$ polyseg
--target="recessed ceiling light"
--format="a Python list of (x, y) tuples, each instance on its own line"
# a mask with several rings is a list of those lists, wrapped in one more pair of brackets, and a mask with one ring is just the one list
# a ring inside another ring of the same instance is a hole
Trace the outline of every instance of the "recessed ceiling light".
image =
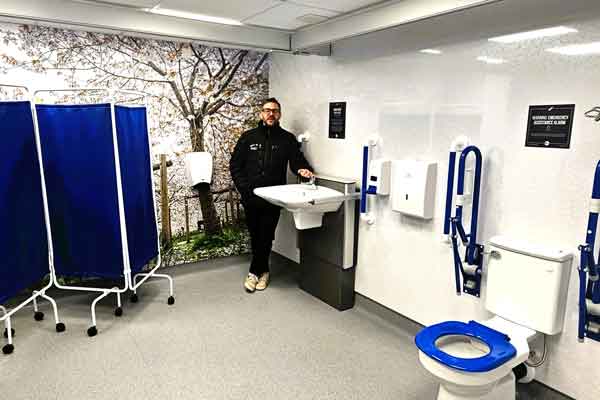
[(547, 49), (546, 51), (566, 55), (585, 55), (600, 54), (600, 42), (590, 42), (592, 43), (578, 44), (570, 45), (566, 46)]
[(476, 60), (490, 64), (501, 64), (506, 63), (506, 60), (498, 58), (489, 57), (485, 56), (480, 56), (476, 58), (478, 59)]
[(163, 8), (156, 6), (157, 7), (146, 9), (145, 11), (156, 14), (195, 20), (214, 23), (230, 25), (244, 25), (239, 21), (235, 20), (226, 18), (217, 17), (200, 14), (177, 10)]
[(563, 26), (557, 26), (559, 27), (554, 27), (517, 33), (502, 36), (494, 37), (487, 40), (502, 43), (513, 43), (528, 40), (546, 37), (558, 36), (570, 33), (574, 33), (579, 32), (575, 29)]
[(423, 49), (419, 51), (422, 53), (437, 55), (442, 54), (442, 52), (441, 50), (433, 49)]

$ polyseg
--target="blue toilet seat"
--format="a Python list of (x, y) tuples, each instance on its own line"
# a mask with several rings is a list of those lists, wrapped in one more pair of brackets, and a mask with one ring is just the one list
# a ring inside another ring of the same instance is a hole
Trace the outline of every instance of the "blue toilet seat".
[[(443, 364), (455, 369), (468, 372), (486, 372), (494, 369), (505, 363), (516, 355), (516, 349), (510, 342), (510, 338), (505, 334), (473, 321), (466, 323), (455, 321), (448, 321), (442, 323), (430, 326), (422, 330), (415, 338), (415, 343), (419, 349), (430, 357)], [(489, 353), (481, 357), (475, 358), (461, 358), (452, 356), (439, 349), (436, 345), (436, 342), (439, 338), (450, 335), (460, 335), (472, 337), (485, 343), (490, 349)]]

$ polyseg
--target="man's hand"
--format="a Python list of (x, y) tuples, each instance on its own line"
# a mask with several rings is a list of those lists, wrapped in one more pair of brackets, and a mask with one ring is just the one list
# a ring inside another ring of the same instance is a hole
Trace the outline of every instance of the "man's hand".
[(299, 175), (305, 178), (310, 178), (314, 176), (313, 172), (307, 169), (299, 169), (298, 172)]

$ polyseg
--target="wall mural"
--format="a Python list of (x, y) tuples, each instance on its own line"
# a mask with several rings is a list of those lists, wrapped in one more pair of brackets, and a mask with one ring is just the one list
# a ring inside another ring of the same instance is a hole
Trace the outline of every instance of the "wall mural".
[[(154, 157), (157, 207), (166, 264), (175, 264), (247, 252), (249, 248), (248, 233), (243, 227), (243, 211), (229, 175), (228, 164), (231, 152), (240, 134), (257, 123), (260, 101), (268, 96), (269, 53), (213, 47), (192, 43), (184, 43), (26, 25), (0, 24), (0, 82), (27, 85), (35, 88), (86, 87), (121, 88), (145, 93), (148, 101), (148, 120)], [(213, 160), (212, 183), (190, 188), (185, 176), (185, 154), (191, 152), (210, 152)], [(93, 92), (79, 92), (69, 97), (61, 97), (58, 101), (82, 103), (93, 100)]]

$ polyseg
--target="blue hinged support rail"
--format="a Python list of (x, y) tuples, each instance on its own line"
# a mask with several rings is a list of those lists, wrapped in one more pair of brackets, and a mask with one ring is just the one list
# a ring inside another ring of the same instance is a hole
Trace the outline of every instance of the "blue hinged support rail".
[[(477, 231), (482, 164), (482, 153), (476, 146), (469, 146), (462, 150), (459, 161), (455, 216), (451, 215), (454, 186), (454, 175), (457, 151), (451, 151), (449, 161), (448, 186), (446, 200), (444, 227), (444, 234), (450, 234), (453, 252), (456, 291), (459, 296), (462, 292), (479, 297), (481, 289), (481, 278), (484, 246), (477, 243)], [(475, 157), (475, 168), (472, 203), (471, 224), (469, 234), (465, 231), (462, 220), (465, 197), (464, 192), (465, 187), (466, 159), (471, 152)], [(465, 266), (460, 255), (458, 237), (466, 248), (464, 260)]]
[(600, 160), (596, 167), (593, 185), (591, 203), (586, 234), (586, 242), (579, 246), (580, 254), (579, 281), (580, 279), (579, 302), (579, 315), (578, 338), (581, 343), (586, 337), (600, 342), (600, 262), (600, 253), (597, 258), (594, 255), (594, 247), (600, 210)]
[[(371, 225), (374, 221), (374, 217), (369, 213), (368, 206), (368, 195), (376, 195), (377, 191), (376, 187), (368, 184), (369, 180), (369, 164), (370, 150), (371, 144), (367, 144), (363, 146), (362, 180), (361, 185), (360, 207), (360, 211), (361, 219), (366, 221)], [(373, 146), (376, 144), (372, 144)]]

